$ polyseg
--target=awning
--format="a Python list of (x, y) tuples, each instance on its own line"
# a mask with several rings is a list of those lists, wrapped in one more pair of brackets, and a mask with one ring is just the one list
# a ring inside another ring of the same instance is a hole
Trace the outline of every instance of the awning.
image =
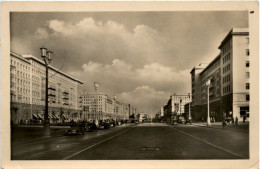
[(39, 117), (35, 114), (33, 114), (33, 118), (38, 119)]
[(64, 115), (63, 114), (63, 119), (66, 120), (68, 118)]
[(55, 115), (54, 113), (53, 118), (58, 119), (60, 119), (56, 116), (58, 115)]
[(44, 119), (44, 115), (40, 114), (38, 114), (38, 117), (42, 119), (43, 120)]

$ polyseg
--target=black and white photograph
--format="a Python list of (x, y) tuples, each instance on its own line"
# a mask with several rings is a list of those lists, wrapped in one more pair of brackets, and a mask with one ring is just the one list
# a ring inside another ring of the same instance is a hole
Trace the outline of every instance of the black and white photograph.
[[(3, 45), (5, 66), (1, 66), (7, 76), (1, 76), (7, 86), (0, 89), (6, 93), (1, 102), (7, 112), (2, 111), (2, 124), (10, 130), (1, 137), (8, 137), (7, 144), (3, 143), (1, 147), (8, 147), (9, 151), (8, 158), (10, 163), (23, 162), (29, 165), (32, 160), (39, 169), (41, 163), (61, 160), (73, 164), (78, 161), (98, 164), (107, 162), (111, 165), (115, 162), (127, 163), (124, 168), (140, 168), (138, 162), (148, 162), (161, 161), (157, 166), (168, 161), (172, 163), (167, 167), (195, 168), (191, 162), (208, 161), (206, 168), (221, 168), (220, 164), (211, 166), (210, 161), (223, 162), (223, 168), (258, 168), (258, 141), (259, 135), (258, 86), (259, 78), (257, 74), (258, 64), (258, 38), (251, 35), (257, 33), (258, 23), (251, 23), (259, 16), (257, 3), (251, 2), (237, 3), (237, 10), (232, 8), (212, 10), (198, 10), (199, 3), (195, 3), (196, 10), (187, 10), (184, 5), (182, 10), (169, 10), (173, 2), (160, 9), (151, 4), (151, 9), (141, 9), (133, 6), (128, 9), (117, 10), (109, 9), (102, 10), (97, 6), (102, 2), (90, 4), (93, 10), (84, 10), (84, 5), (89, 6), (82, 1), (82, 10), (67, 10), (72, 8), (81, 9), (79, 4), (68, 8), (68, 4), (59, 3), (51, 5), (51, 3), (37, 4), (34, 9), (18, 4), (20, 10), (8, 10), (7, 28), (9, 49)], [(51, 7), (50, 11), (41, 9), (41, 5)], [(191, 164), (182, 164), (187, 160)], [(228, 165), (224, 165), (226, 161), (231, 161)], [(136, 162), (128, 163), (134, 159)]]

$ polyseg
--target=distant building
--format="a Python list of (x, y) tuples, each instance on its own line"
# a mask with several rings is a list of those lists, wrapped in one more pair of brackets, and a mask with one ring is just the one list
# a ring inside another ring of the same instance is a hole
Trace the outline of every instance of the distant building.
[(249, 72), (250, 62), (249, 35), (248, 28), (233, 28), (227, 35), (221, 43), (219, 47), (220, 53), (208, 66), (204, 68), (200, 68), (194, 67), (191, 72), (192, 92), (192, 114), (193, 118), (197, 120), (201, 120), (202, 116), (206, 120), (207, 112), (207, 87), (205, 84), (207, 80), (211, 79), (211, 85), (209, 89), (210, 111), (210, 116), (215, 118), (215, 120), (220, 121), (225, 117), (229, 116), (233, 117), (237, 117), (241, 119), (245, 116), (248, 118), (249, 116), (249, 105), (250, 97), (249, 93), (250, 89), (250, 70)]
[(164, 115), (164, 106), (161, 106), (160, 113), (160, 114), (161, 119)]
[(83, 98), (83, 104), (85, 116), (84, 120), (90, 121), (97, 120), (112, 120), (110, 119), (117, 120), (128, 120), (129, 118), (129, 104), (126, 104), (123, 102), (118, 101), (115, 97), (113, 98), (112, 98), (105, 94), (101, 93), (97, 93), (85, 92)]
[[(34, 56), (30, 55), (20, 55), (10, 51), (10, 82), (11, 114), (11, 119), (13, 123), (30, 123), (28, 122), (37, 123), (41, 123), (44, 121), (45, 105), (45, 96), (46, 90), (45, 84), (46, 78), (45, 65), (43, 61)], [(49, 65), (49, 83), (48, 88), (49, 110), (49, 117), (51, 123), (59, 123), (73, 120), (76, 121), (81, 118), (82, 108), (82, 87), (83, 83), (77, 79)]]
[(176, 114), (179, 115), (183, 114), (184, 112), (184, 106), (185, 104), (190, 102), (191, 99), (188, 94), (186, 94), (178, 95), (174, 93), (174, 94), (170, 96), (171, 98), (171, 107), (172, 105), (171, 109), (172, 108), (171, 112)]

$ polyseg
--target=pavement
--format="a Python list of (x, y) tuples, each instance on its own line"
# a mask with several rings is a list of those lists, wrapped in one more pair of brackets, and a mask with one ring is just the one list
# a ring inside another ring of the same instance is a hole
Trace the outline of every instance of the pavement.
[[(199, 123), (194, 123), (191, 125), (170, 125), (162, 123), (142, 123), (137, 125), (133, 124), (124, 125), (96, 132), (89, 132), (83, 135), (67, 136), (60, 134), (60, 137), (55, 137), (45, 140), (33, 140), (32, 135), (36, 136), (38, 131), (42, 130), (38, 128), (30, 128), (17, 127), (18, 131), (12, 131), (11, 159), (14, 160), (137, 160), (163, 159), (167, 160), (188, 159), (249, 159), (249, 132), (241, 128), (244, 132), (237, 132), (233, 130), (231, 125), (225, 129), (221, 129), (219, 124), (217, 123), (209, 127)], [(51, 129), (51, 132), (60, 132), (65, 129)], [(30, 130), (35, 129), (35, 132)], [(27, 129), (31, 132), (29, 134)]]

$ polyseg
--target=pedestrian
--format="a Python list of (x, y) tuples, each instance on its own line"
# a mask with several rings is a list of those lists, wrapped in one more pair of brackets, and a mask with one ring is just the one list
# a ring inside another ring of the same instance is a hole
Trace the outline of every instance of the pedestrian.
[(244, 114), (243, 119), (243, 123), (245, 123), (246, 118)]
[(238, 123), (238, 118), (236, 116), (235, 120), (235, 124), (237, 127)]
[(226, 123), (224, 119), (222, 123), (223, 128), (223, 130), (226, 125)]

